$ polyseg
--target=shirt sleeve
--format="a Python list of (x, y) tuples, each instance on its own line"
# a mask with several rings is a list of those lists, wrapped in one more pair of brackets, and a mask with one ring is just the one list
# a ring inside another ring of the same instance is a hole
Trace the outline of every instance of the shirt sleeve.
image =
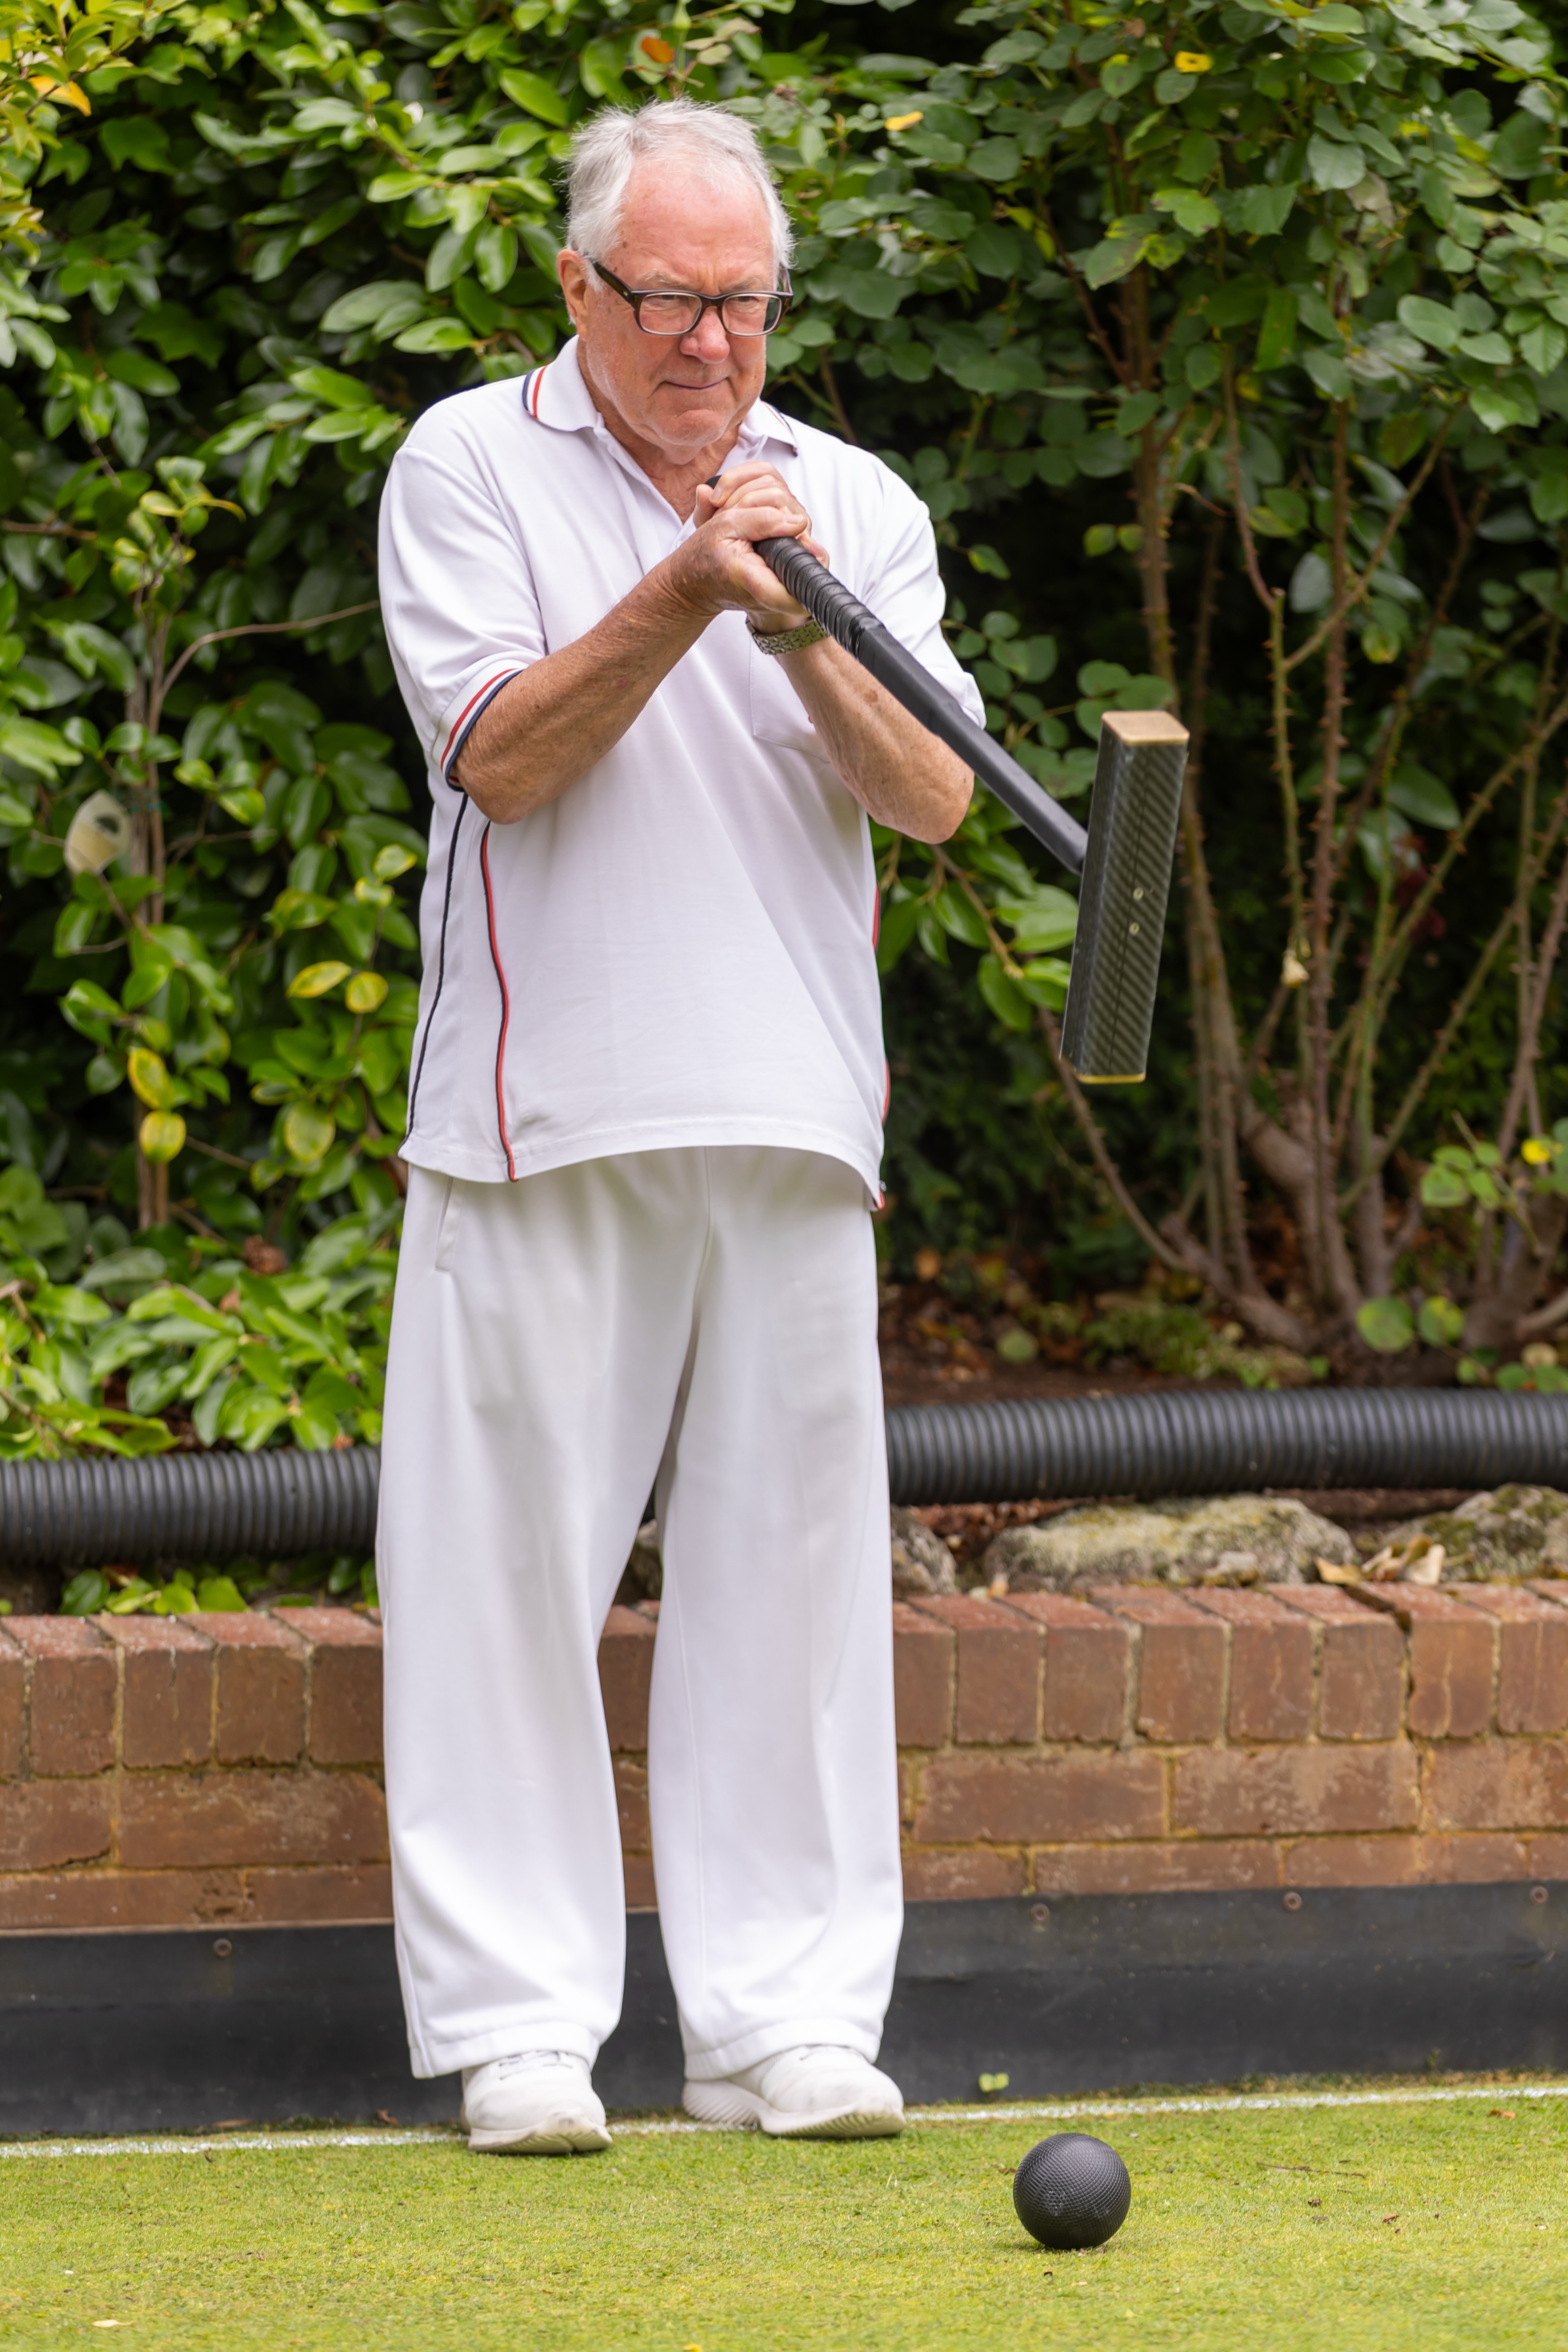
[(941, 627), (947, 603), (931, 518), (922, 501), (888, 467), (879, 466), (884, 506), (883, 528), (879, 534), (874, 571), (861, 592), (862, 600), (894, 635), (950, 690), (976, 725), (984, 726), (984, 703), (979, 688), (953, 655)]
[(536, 590), (523, 550), (490, 486), (488, 467), (437, 408), (416, 425), (393, 463), (381, 506), (379, 562), (383, 618), (398, 682), (432, 770), (451, 783), (453, 767), (479, 714), (503, 686), (547, 652)]

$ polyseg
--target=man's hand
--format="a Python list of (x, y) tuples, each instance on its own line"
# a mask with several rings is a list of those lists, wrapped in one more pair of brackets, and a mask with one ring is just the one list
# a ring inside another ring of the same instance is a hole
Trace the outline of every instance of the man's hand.
[(810, 517), (773, 467), (752, 460), (724, 473), (713, 488), (705, 483), (697, 488), (693, 534), (668, 561), (672, 591), (707, 618), (725, 610), (742, 610), (761, 628), (784, 629), (800, 625), (806, 616), (766, 563), (752, 551), (754, 541), (773, 537), (796, 539), (825, 564), (827, 553), (810, 535)]
[[(697, 488), (693, 532), (594, 629), (510, 681), (481, 717), (459, 761), (458, 782), (485, 815), (499, 824), (516, 822), (559, 796), (614, 748), (668, 673), (720, 613), (739, 610), (763, 634), (796, 628), (808, 617), (753, 548), (754, 541), (773, 537), (796, 539), (824, 563), (827, 551), (811, 538), (807, 512), (772, 467), (752, 460)], [(777, 658), (816, 730), (822, 751), (851, 793), (877, 820), (924, 840), (942, 840), (954, 829), (968, 804), (973, 782), (961, 761), (906, 712), (830, 638)]]

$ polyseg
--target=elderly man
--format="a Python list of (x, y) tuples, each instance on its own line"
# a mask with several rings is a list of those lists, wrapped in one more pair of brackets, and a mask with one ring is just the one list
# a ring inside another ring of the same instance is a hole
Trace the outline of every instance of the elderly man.
[(887, 467), (762, 403), (768, 335), (787, 305), (788, 227), (750, 129), (721, 110), (682, 101), (598, 115), (575, 139), (561, 283), (577, 335), (546, 368), (445, 400), (418, 422), (392, 469), (382, 520), (383, 609), (403, 692), (429, 758), (434, 814), (423, 915), (426, 969), (404, 1153), (412, 1170), (389, 1364), (379, 1560), (387, 1632), (387, 1769), (398, 1946), (415, 2074), (461, 2072), (471, 2147), (528, 2154), (609, 2145), (589, 2069), (620, 2011), (625, 1929), (616, 1798), (595, 1671), (596, 1643), (651, 1487), (662, 1532), (664, 1587), (651, 1681), (648, 1785), (660, 1914), (695, 2116), (776, 2134), (858, 2137), (898, 2131), (902, 2103), (876, 2058), (900, 1929), (887, 1517), (872, 1228), (886, 1090), (874, 950), (878, 896), (866, 814), (926, 841), (949, 835), (968, 804), (970, 776), (798, 610), (751, 542), (798, 535), (975, 708), (940, 634), (942, 596), (926, 511)]

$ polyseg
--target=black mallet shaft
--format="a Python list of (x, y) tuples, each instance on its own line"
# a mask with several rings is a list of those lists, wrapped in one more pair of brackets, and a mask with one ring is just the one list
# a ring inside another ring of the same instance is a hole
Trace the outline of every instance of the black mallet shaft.
[(955, 699), (855, 596), (793, 538), (771, 538), (754, 542), (757, 551), (800, 604), (914, 717), (952, 749), (1058, 861), (1083, 877), (1062, 1034), (1063, 1057), (1083, 1083), (1131, 1082), (1144, 1076), (1180, 804), (1188, 732), (1162, 711), (1110, 712), (1103, 719), (1088, 833), (988, 734), (970, 719)]

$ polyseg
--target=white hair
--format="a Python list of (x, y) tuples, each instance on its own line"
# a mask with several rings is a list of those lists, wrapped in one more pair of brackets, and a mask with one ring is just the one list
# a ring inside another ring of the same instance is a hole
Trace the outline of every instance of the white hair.
[(584, 122), (574, 136), (567, 173), (567, 246), (586, 258), (606, 255), (618, 241), (627, 185), (637, 165), (656, 161), (678, 163), (710, 185), (742, 184), (760, 196), (769, 219), (775, 272), (787, 270), (793, 248), (793, 234), (755, 133), (750, 125), (720, 107), (679, 98), (646, 103), (635, 111), (609, 104)]

